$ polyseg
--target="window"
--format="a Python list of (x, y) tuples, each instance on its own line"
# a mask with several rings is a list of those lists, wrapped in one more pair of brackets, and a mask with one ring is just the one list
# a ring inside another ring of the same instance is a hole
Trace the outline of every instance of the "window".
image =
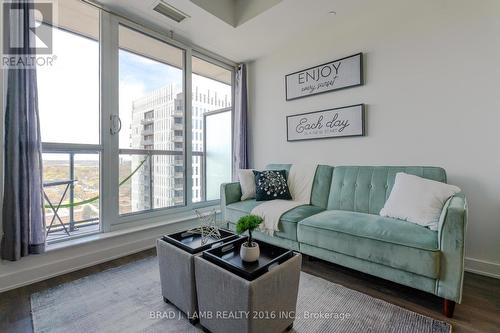
[[(101, 15), (99, 8), (78, 0), (57, 1), (58, 21), (41, 23), (53, 30), (55, 62), (52, 66), (38, 68), (38, 91), (44, 162), (44, 182), (53, 184), (45, 188), (49, 200), (55, 204), (64, 196), (59, 212), (63, 227), (56, 220), (49, 231), (48, 242), (103, 230), (113, 230), (116, 225), (123, 222), (142, 222), (147, 219), (168, 214), (167, 208), (174, 212), (189, 211), (194, 207), (206, 205), (203, 201), (216, 199), (215, 188), (223, 181), (230, 178), (231, 162), (227, 157), (230, 152), (231, 133), (230, 128), (233, 68), (203, 55), (189, 47), (112, 14)], [(192, 95), (190, 121), (186, 122), (186, 95)], [(55, 216), (50, 207), (46, 206), (46, 225), (50, 225)], [(185, 68), (186, 53), (194, 54), (190, 71)], [(191, 87), (185, 86), (186, 78), (191, 78)], [(186, 168), (186, 159), (193, 164)], [(111, 133), (108, 126), (111, 121), (113, 129)], [(100, 178), (101, 174), (114, 176)], [(100, 35), (100, 31), (111, 32)]]
[[(208, 193), (208, 188), (205, 188), (205, 184), (209, 184), (212, 188), (219, 187), (221, 182), (228, 178), (219, 176), (219, 170), (225, 174), (229, 173), (229, 182), (231, 177), (231, 159), (227, 160), (226, 156), (218, 156), (214, 149), (213, 154), (210, 158), (210, 168), (208, 164), (209, 160), (208, 151), (206, 152), (204, 148), (204, 135), (209, 139), (208, 134), (204, 126), (204, 117), (211, 112), (220, 111), (228, 111), (226, 117), (231, 117), (232, 95), (232, 71), (228, 69), (197, 57), (193, 55), (192, 60), (192, 111), (192, 142), (193, 156), (192, 160), (193, 178), (193, 202), (198, 202), (208, 200), (218, 199), (219, 194)], [(227, 131), (225, 128), (221, 128), (224, 138), (224, 142), (225, 148), (229, 147), (229, 155), (231, 152), (231, 130)], [(215, 133), (210, 132), (210, 139), (215, 138)], [(214, 167), (216, 161), (220, 170)], [(198, 94), (204, 97), (197, 99)], [(213, 131), (217, 132), (216, 127)], [(227, 149), (223, 152), (228, 153)]]
[[(184, 153), (183, 149), (184, 133), (183, 121), (184, 113), (183, 95), (184, 51), (161, 41), (121, 25), (119, 31), (119, 114), (122, 124), (122, 129), (119, 136), (120, 164), (119, 213), (123, 214), (181, 205), (185, 203), (183, 186), (185, 177), (184, 170)], [(168, 185), (167, 180), (174, 178), (176, 187)]]
[(206, 200), (215, 200), (219, 198), (220, 184), (231, 181), (232, 163), (231, 165), (232, 127), (232, 117), (230, 110), (224, 109), (221, 111), (213, 111), (205, 114), (205, 131), (206, 135), (205, 150), (206, 182)]
[[(55, 3), (59, 15), (54, 22), (40, 22), (52, 29), (53, 41), (53, 52), (57, 57), (52, 66), (38, 66), (37, 72), (40, 126), (43, 144), (43, 163), (44, 191), (49, 199), (45, 201), (45, 216), (49, 243), (54, 241), (89, 233), (100, 231), (100, 163), (102, 147), (100, 138), (99, 49), (99, 9), (76, 0), (68, 0)], [(60, 199), (62, 203), (57, 213), (62, 223), (57, 218), (50, 204), (57, 208)]]

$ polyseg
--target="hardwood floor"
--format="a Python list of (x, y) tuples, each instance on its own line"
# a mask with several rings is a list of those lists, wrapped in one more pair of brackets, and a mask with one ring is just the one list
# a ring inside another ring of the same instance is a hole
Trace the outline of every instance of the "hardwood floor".
[[(453, 332), (500, 332), (500, 280), (469, 273), (465, 273), (464, 284), (464, 294), (462, 304), (457, 304), (453, 318), (446, 318), (441, 313), (441, 299), (435, 296), (393, 283), (336, 265), (317, 260), (313, 262), (304, 259), (302, 270), (306, 272), (397, 305), (427, 316), (446, 321), (453, 325)], [(135, 254), (57, 277), (0, 294), (0, 332), (17, 333), (29, 333), (33, 331), (30, 310), (30, 294), (46, 289), (137, 260), (154, 255), (156, 250), (152, 249)]]
[(305, 259), (302, 266), (303, 271), (366, 294), (421, 314), (450, 323), (453, 327), (452, 332), (500, 332), (500, 280), (466, 272), (464, 279), (462, 304), (456, 304), (453, 318), (447, 318), (441, 313), (442, 307), (442, 299), (433, 295), (343, 267), (316, 259), (312, 262)]

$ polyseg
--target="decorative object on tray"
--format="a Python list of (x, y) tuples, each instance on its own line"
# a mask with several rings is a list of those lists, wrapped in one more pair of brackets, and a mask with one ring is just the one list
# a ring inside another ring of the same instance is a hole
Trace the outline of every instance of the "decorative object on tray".
[(260, 255), (260, 251), (258, 243), (254, 242), (252, 236), (252, 231), (256, 229), (263, 221), (261, 217), (254, 215), (246, 215), (239, 219), (236, 225), (236, 230), (238, 234), (241, 234), (247, 230), (249, 235), (247, 241), (242, 244), (240, 251), (240, 255), (243, 261), (250, 262), (257, 261)]
[(254, 170), (256, 190), (256, 201), (265, 201), (278, 199), (287, 200), (291, 200), (292, 198), (288, 186), (287, 179), (286, 170), (274, 170), (256, 171)]
[(215, 209), (207, 213), (203, 213), (198, 210), (194, 210), (200, 221), (200, 226), (186, 231), (193, 234), (201, 234), (202, 238), (202, 245), (206, 244), (210, 239), (221, 239), (221, 235), (218, 227), (216, 221), (216, 213)]

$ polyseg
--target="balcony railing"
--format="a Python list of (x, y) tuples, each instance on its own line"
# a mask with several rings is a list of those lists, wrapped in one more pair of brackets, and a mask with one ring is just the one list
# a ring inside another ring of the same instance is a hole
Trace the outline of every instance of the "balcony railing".
[(141, 145), (144, 146), (150, 146), (154, 144), (154, 139), (150, 138), (142, 138), (141, 141)]
[[(59, 180), (74, 180), (65, 193), (64, 188), (58, 188), (54, 186), (46, 190), (49, 197), (60, 218), (55, 217), (54, 211), (46, 201), (45, 207), (48, 242), (57, 242), (86, 234), (100, 232), (100, 151), (97, 145), (88, 148), (83, 145), (71, 145), (67, 147), (56, 144), (44, 144), (43, 148), (44, 164), (44, 181), (48, 182)], [(118, 153), (122, 156), (126, 155), (125, 161), (132, 161), (131, 156), (139, 156), (139, 164), (130, 164), (126, 169), (120, 169), (120, 193), (119, 197), (120, 207), (120, 215), (137, 212), (137, 208), (132, 206), (132, 186), (122, 192), (127, 186), (122, 185), (134, 186), (131, 180), (134, 175), (143, 183), (141, 187), (145, 190), (139, 199), (145, 200), (142, 211), (153, 209), (170, 207), (155, 207), (155, 190), (154, 181), (156, 168), (155, 163), (165, 163), (172, 173), (170, 177), (175, 179), (172, 190), (177, 192), (172, 198), (164, 198), (159, 202), (168, 203), (173, 206), (184, 205), (186, 193), (185, 155), (183, 151), (148, 150), (140, 149), (121, 149)], [(193, 170), (202, 183), (204, 178), (204, 153), (200, 151), (194, 151), (192, 155), (197, 167)], [(156, 159), (157, 156), (175, 156), (170, 159)], [(122, 212), (121, 207), (127, 207)], [(52, 226), (48, 228), (53, 218)]]
[[(154, 209), (169, 208), (170, 206), (161, 205), (161, 207), (155, 207), (155, 200), (163, 194), (155, 192), (159, 188), (154, 186), (155, 172), (159, 166), (164, 167), (167, 171), (163, 171), (162, 176), (168, 171), (168, 177), (174, 178), (176, 181), (170, 190), (182, 191), (183, 195), (175, 195), (170, 198), (161, 198), (160, 202), (170, 202), (175, 206), (184, 205), (185, 193), (185, 160), (183, 151), (169, 150), (158, 150), (152, 149), (148, 150), (140, 149), (119, 149), (120, 155), (136, 156), (138, 159), (134, 168), (139, 169), (138, 173), (140, 178), (141, 185), (141, 199), (145, 200), (143, 209), (139, 210), (135, 209), (131, 212), (125, 212), (121, 215)], [(192, 152), (193, 159), (200, 159), (199, 177), (203, 180), (203, 160), (204, 152)], [(159, 156), (174, 156), (174, 158), (158, 162), (155, 158)], [(158, 165), (156, 163), (165, 163)]]
[(150, 124), (154, 123), (155, 120), (154, 117), (150, 117), (152, 118), (145, 118), (141, 120), (141, 124), (144, 125)]
[[(47, 239), (48, 243), (58, 240), (65, 239), (84, 234), (100, 231), (99, 212), (99, 151), (65, 150), (67, 151), (53, 150), (43, 148), (44, 164), (44, 179), (45, 183), (44, 190), (47, 196), (44, 204), (45, 212)], [(76, 197), (76, 186), (84, 199)], [(75, 156), (80, 157), (75, 161)]]
[(141, 133), (141, 135), (145, 136), (148, 135), (153, 135), (154, 133), (154, 129), (152, 128), (144, 128)]

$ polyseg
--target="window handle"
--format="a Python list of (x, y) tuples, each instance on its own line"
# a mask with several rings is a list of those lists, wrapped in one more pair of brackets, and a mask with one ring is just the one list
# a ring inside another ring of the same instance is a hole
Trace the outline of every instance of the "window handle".
[(110, 118), (111, 125), (110, 129), (110, 133), (113, 135), (114, 135), (120, 132), (122, 127), (122, 123), (120, 117), (117, 115), (111, 115)]

